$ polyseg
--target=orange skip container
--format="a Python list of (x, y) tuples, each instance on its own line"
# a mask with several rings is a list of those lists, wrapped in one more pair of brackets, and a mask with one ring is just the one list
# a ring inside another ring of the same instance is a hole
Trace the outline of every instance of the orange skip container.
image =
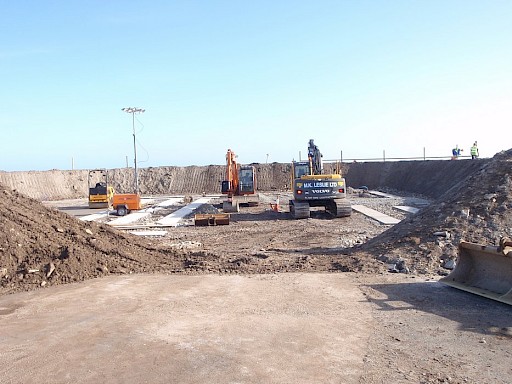
[(114, 194), (113, 199), (113, 208), (119, 212), (117, 213), (122, 216), (132, 210), (137, 210), (141, 209), (141, 199), (139, 194), (131, 194), (125, 193), (127, 194)]

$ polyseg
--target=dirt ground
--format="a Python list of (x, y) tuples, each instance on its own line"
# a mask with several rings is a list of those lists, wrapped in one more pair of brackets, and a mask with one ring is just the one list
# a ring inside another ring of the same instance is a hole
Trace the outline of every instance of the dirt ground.
[[(232, 215), (230, 224), (225, 226), (166, 228), (165, 237), (139, 237), (101, 223), (85, 222), (6, 187), (0, 188), (0, 338), (2, 345), (0, 376), (7, 383), (48, 382), (125, 382), (340, 383), (512, 383), (512, 307), (440, 285), (437, 280), (450, 271), (442, 266), (456, 258), (456, 244), (461, 239), (495, 245), (500, 236), (511, 235), (512, 177), (511, 150), (482, 165), (468, 177), (453, 185), (440, 197), (401, 195), (390, 199), (371, 197), (352, 189), (349, 198), (353, 204), (363, 204), (402, 220), (398, 225), (384, 226), (356, 212), (350, 218), (332, 219), (319, 210), (306, 220), (291, 220), (287, 212), (285, 191), (261, 191), (261, 204)], [(415, 216), (398, 211), (393, 205), (415, 205), (422, 209)], [(279, 196), (282, 204), (279, 212), (271, 211), (270, 204)], [(450, 234), (439, 239), (436, 231)]]
[(16, 321), (0, 320), (4, 334), (1, 358), (2, 382), (34, 383), (38, 382), (203, 383), (249, 383), (280, 382), (315, 383), (338, 382), (356, 383), (363, 370), (363, 360), (372, 323), (370, 309), (361, 292), (351, 284), (347, 276), (304, 274), (274, 274), (245, 276), (165, 276), (161, 275), (120, 277), (100, 279), (73, 286), (61, 286), (36, 295), (22, 294), (2, 300), (2, 307), (17, 311)]
[(399, 274), (374, 275), (314, 273), (277, 273), (279, 274), (182, 276), (156, 274), (106, 277), (78, 283), (0, 297), (0, 320), (2, 348), (0, 371), (3, 383), (165, 383), (428, 383), (509, 383), (512, 376), (511, 354), (512, 327), (509, 307), (441, 285), (436, 280)]

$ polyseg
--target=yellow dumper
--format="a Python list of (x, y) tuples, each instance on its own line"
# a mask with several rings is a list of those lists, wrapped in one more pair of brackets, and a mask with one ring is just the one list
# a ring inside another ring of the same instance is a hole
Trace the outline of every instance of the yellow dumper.
[(106, 169), (94, 169), (89, 171), (88, 176), (88, 189), (89, 193), (88, 200), (88, 204), (89, 208), (109, 208), (112, 204), (112, 198), (114, 194), (114, 188), (109, 185), (108, 180), (108, 174)]

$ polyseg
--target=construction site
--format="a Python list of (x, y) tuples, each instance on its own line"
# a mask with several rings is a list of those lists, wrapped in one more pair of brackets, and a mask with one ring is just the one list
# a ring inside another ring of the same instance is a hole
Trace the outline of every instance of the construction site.
[(2, 343), (0, 381), (7, 383), (169, 383), (512, 383), (512, 149), (489, 158), (445, 160), (328, 163), (315, 165), (316, 147), (310, 140), (309, 163), (247, 164), (239, 169), (229, 149), (224, 165), (143, 168), (134, 174), (133, 168), (105, 169), (98, 180), (91, 180), (91, 170), (0, 172), (0, 339)]

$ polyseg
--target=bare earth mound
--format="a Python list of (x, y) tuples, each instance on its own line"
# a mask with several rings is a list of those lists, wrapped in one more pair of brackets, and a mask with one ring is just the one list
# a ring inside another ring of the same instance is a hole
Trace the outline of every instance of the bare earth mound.
[(495, 155), (494, 159), (473, 175), (460, 182), (427, 207), (423, 209), (417, 214), (403, 221), (359, 247), (361, 251), (360, 257), (376, 257), (385, 262), (401, 259), (406, 267), (413, 272), (425, 273), (437, 271), (442, 273), (439, 269), (439, 260), (452, 260), (456, 259), (457, 245), (460, 240), (497, 246), (501, 237), (510, 237), (512, 233), (512, 150)]
[(1, 284), (0, 293), (14, 292), (22, 290), (30, 290), (39, 287), (73, 282), (113, 274), (171, 271), (184, 268), (185, 258), (174, 250), (159, 251), (148, 241), (116, 231), (106, 226), (80, 221), (56, 210), (46, 208), (39, 202), (2, 187), (0, 191), (0, 225), (3, 229), (0, 233), (0, 260)]

